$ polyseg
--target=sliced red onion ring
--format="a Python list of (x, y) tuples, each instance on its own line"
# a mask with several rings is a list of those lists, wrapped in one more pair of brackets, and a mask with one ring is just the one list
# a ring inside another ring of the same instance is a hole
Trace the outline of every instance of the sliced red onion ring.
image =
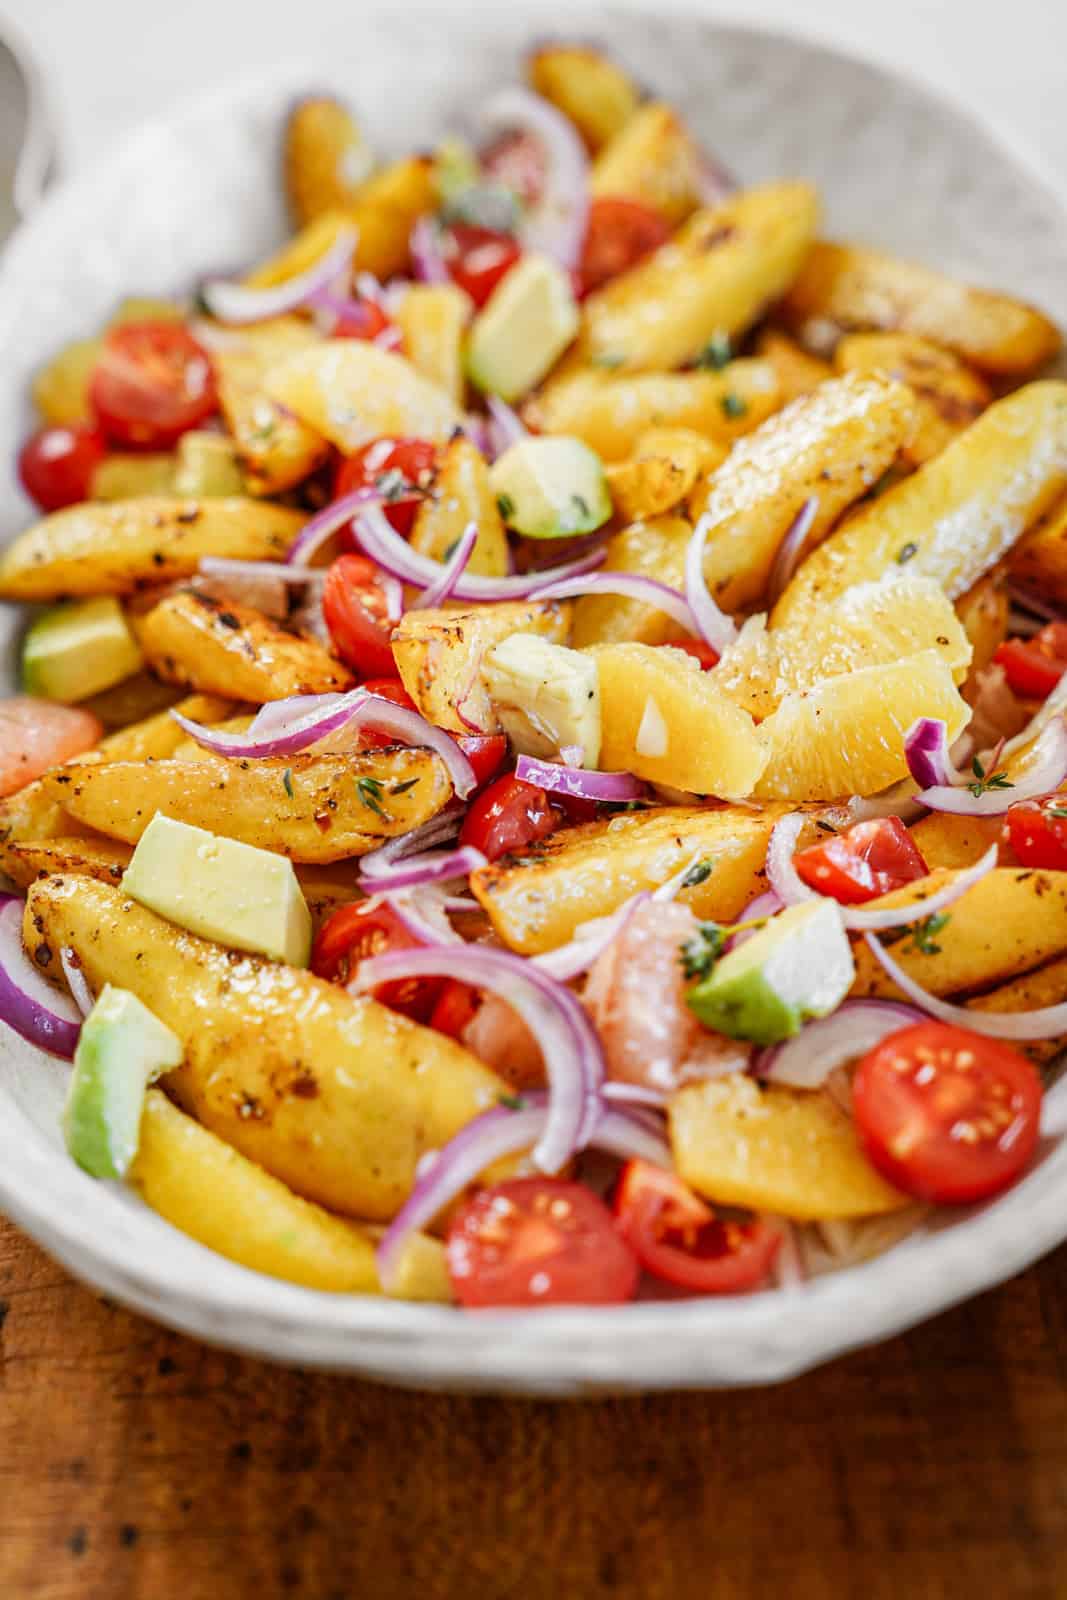
[(530, 435), (514, 409), (496, 395), (489, 395), (486, 402), (490, 417), (488, 432), (490, 449), (494, 456), (501, 454), (512, 445), (521, 441)]
[[(443, 564), (416, 552), (389, 524), (378, 504), (366, 507), (353, 525), (359, 546), (387, 572), (403, 582), (423, 588), (438, 581), (443, 571)], [(555, 569), (510, 577), (493, 578), (466, 573), (453, 585), (452, 598), (457, 600), (493, 601), (545, 596), (539, 592), (554, 580), (564, 580), (589, 571), (603, 562), (605, 552), (601, 549), (591, 551), (579, 559)], [(347, 518), (340, 517), (337, 526)]]
[(1062, 717), (1057, 717), (1044, 728), (1035, 744), (1028, 765), (1006, 787), (989, 789), (977, 796), (966, 786), (935, 786), (921, 790), (915, 798), (932, 810), (960, 815), (986, 817), (1003, 815), (1017, 802), (1055, 793), (1067, 779), (1067, 725)]
[[(332, 502), (310, 519), (289, 549), (286, 562), (295, 565), (307, 565), (313, 556), (353, 518), (370, 507), (381, 506), (383, 495), (374, 485), (366, 485)], [(409, 494), (398, 496), (389, 502), (396, 505), (409, 504), (422, 498), (420, 493), (414, 490)]]
[(651, 892), (651, 899), (658, 903), (669, 903), (673, 901), (681, 889), (692, 868), (702, 860), (702, 853), (698, 850), (673, 875)]
[(69, 989), (76, 1005), (83, 1018), (92, 1011), (95, 1002), (81, 967), (76, 964), (75, 953), (72, 949), (64, 947), (60, 951), (60, 963)]
[(328, 289), (350, 265), (358, 240), (358, 228), (346, 226), (340, 229), (335, 240), (324, 254), (305, 271), (274, 287), (259, 290), (239, 283), (221, 279), (209, 280), (201, 286), (201, 295), (208, 308), (217, 319), (227, 324), (247, 324), (278, 316), (302, 307), (319, 291)]
[(1025, 1042), (1057, 1037), (1067, 1032), (1067, 1002), (1042, 1008), (1013, 1013), (990, 1013), (950, 1004), (927, 991), (907, 973), (884, 946), (875, 934), (865, 934), (867, 944), (889, 978), (926, 1014), (946, 1023), (964, 1028), (984, 1036), (1019, 1042)]
[(865, 999), (847, 1000), (830, 1016), (805, 1024), (799, 1034), (783, 1043), (763, 1049), (757, 1055), (750, 1070), (756, 1076), (793, 1087), (812, 1090), (820, 1088), (835, 1068), (866, 1053), (889, 1035), (924, 1020), (922, 1012), (898, 1002)]
[(452, 281), (441, 247), (438, 225), (429, 215), (423, 215), (416, 222), (411, 233), (409, 247), (416, 278), (421, 284), (444, 285)]
[(581, 927), (574, 938), (564, 945), (530, 958), (540, 969), (559, 981), (566, 982), (586, 971), (623, 931), (638, 906), (652, 898), (647, 891), (641, 891), (626, 901), (609, 916), (592, 920)]
[(494, 95), (485, 108), (485, 120), (492, 129), (528, 132), (540, 142), (545, 158), (545, 177), (540, 202), (526, 211), (520, 225), (520, 238), (527, 249), (546, 253), (570, 271), (578, 266), (583, 248), (589, 209), (589, 164), (585, 148), (573, 124), (547, 100), (519, 86), (507, 88)]
[(438, 898), (432, 888), (387, 889), (375, 898), (388, 904), (413, 937), (426, 947), (439, 951), (443, 948), (465, 944), (452, 927), (447, 916), (443, 898)]
[(329, 703), (309, 711), (305, 708), (307, 697), (296, 697), (301, 703), (291, 723), (274, 726), (270, 732), (228, 733), (195, 723), (173, 709), (171, 716), (201, 746), (219, 755), (235, 759), (270, 758), (297, 754), (343, 728), (366, 728), (393, 737), (406, 745), (427, 747), (439, 755), (446, 767), (457, 795), (462, 799), (478, 786), (473, 767), (454, 739), (419, 714), (360, 688), (340, 696), (313, 697)]
[[(742, 912), (738, 920), (742, 924), (770, 918), (783, 908), (783, 902), (777, 893), (771, 889), (753, 899)], [(724, 949), (726, 953), (735, 948), (739, 947), (759, 931), (757, 927), (742, 927), (730, 937)]]
[(449, 600), (468, 565), (476, 543), (479, 531), (477, 522), (473, 521), (468, 524), (443, 568), (440, 577), (419, 596), (417, 603), (419, 608), (426, 609), (437, 607)]
[(452, 851), (420, 853), (392, 866), (369, 873), (364, 868), (360, 876), (360, 887), (369, 893), (418, 887), (466, 876), (487, 864), (487, 859), (482, 852), (471, 846), (464, 846)]
[[(468, 1123), (444, 1148), (420, 1165), (413, 1192), (384, 1234), (377, 1249), (377, 1263), (382, 1286), (388, 1292), (392, 1285), (403, 1247), (410, 1233), (427, 1226), (488, 1167), (504, 1156), (534, 1147), (544, 1138), (550, 1114), (543, 1093), (523, 1094), (521, 1109), (493, 1108)], [(589, 1143), (626, 1160), (635, 1156), (668, 1168), (672, 1161), (666, 1140), (621, 1110), (605, 1109), (600, 1112)]]
[(813, 496), (805, 501), (782, 538), (776, 554), (767, 586), (767, 603), (769, 607), (777, 601), (791, 579), (797, 567), (803, 547), (819, 509), (818, 496)]
[(916, 720), (907, 731), (904, 744), (905, 754), (910, 774), (922, 791), (937, 786), (953, 786), (967, 782), (966, 776), (954, 765), (951, 757), (946, 722), (942, 719), (922, 717)]
[(599, 1092), (604, 1074), (603, 1052), (593, 1026), (574, 994), (530, 962), (510, 952), (465, 944), (462, 950), (397, 950), (363, 961), (350, 988), (363, 991), (380, 983), (420, 976), (454, 976), (493, 993), (513, 1007), (541, 1047), (549, 1084), (549, 1106), (546, 1124), (533, 1155), (536, 1164), (544, 1171), (556, 1173), (576, 1150), (589, 1140), (599, 1111)]
[(519, 755), (515, 774), (518, 779), (538, 786), (546, 790), (578, 798), (602, 802), (625, 802), (644, 797), (648, 787), (630, 773), (592, 770), (573, 765), (562, 765), (540, 760), (526, 755)]
[(634, 1105), (662, 1112), (666, 1110), (669, 1099), (669, 1093), (645, 1085), (619, 1080), (609, 1080), (603, 1085), (602, 1098), (607, 1101), (619, 1103), (625, 1106)]
[(700, 196), (702, 207), (713, 207), (720, 204), (738, 188), (737, 182), (725, 167), (714, 157), (705, 152), (701, 152), (700, 161)]
[(731, 617), (721, 610), (708, 590), (703, 571), (703, 561), (706, 538), (712, 527), (712, 520), (705, 514), (698, 521), (687, 548), (685, 566), (685, 598), (697, 625), (696, 633), (721, 656), (737, 636), (738, 631)]
[[(924, 916), (932, 915), (956, 901), (997, 865), (998, 848), (995, 842), (976, 863), (938, 891), (920, 902), (896, 907), (865, 910), (860, 906), (840, 905), (842, 922), (847, 929), (858, 932), (879, 931), (905, 925), (915, 920), (917, 914)], [(774, 891), (787, 906), (822, 897), (799, 878), (793, 859), (797, 840), (806, 820), (802, 815), (794, 813), (781, 819), (772, 831), (767, 854), (767, 872)]]
[(372, 877), (389, 873), (398, 860), (453, 839), (457, 833), (466, 808), (453, 800), (433, 818), (404, 834), (395, 836), (373, 851), (361, 858), (360, 866), (363, 874)]
[(675, 589), (657, 580), (637, 574), (617, 572), (597, 572), (587, 577), (552, 581), (544, 585), (545, 574), (541, 575), (542, 588), (534, 590), (530, 598), (551, 600), (572, 598), (586, 595), (613, 594), (640, 601), (667, 614), (685, 631), (699, 637), (700, 630), (685, 597)]
[(72, 1060), (80, 1033), (81, 1015), (74, 1002), (51, 987), (35, 968), (23, 949), (22, 940), (23, 901), (14, 896), (0, 896), (0, 1020), (33, 1045), (61, 1058)]

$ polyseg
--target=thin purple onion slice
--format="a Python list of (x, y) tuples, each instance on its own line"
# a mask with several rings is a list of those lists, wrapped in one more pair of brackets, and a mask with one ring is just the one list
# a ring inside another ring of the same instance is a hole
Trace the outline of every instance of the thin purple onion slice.
[(638, 906), (652, 898), (647, 891), (641, 891), (626, 901), (609, 916), (592, 920), (581, 927), (572, 940), (555, 949), (530, 958), (535, 965), (558, 981), (567, 982), (589, 969), (598, 958), (624, 930)]
[[(313, 556), (352, 519), (369, 508), (380, 506), (383, 499), (382, 493), (373, 485), (366, 485), (332, 502), (310, 519), (289, 549), (286, 562), (295, 565), (307, 565)], [(422, 498), (420, 491), (413, 490), (392, 499), (389, 503), (397, 505), (409, 504)]]
[(487, 864), (487, 859), (482, 852), (471, 846), (464, 846), (454, 850), (420, 853), (388, 867), (369, 873), (364, 869), (360, 876), (360, 887), (369, 893), (419, 887), (467, 876)]
[(462, 950), (397, 950), (363, 961), (350, 988), (357, 991), (376, 988), (380, 983), (421, 976), (451, 976), (492, 992), (515, 1010), (541, 1047), (549, 1085), (549, 1107), (546, 1125), (534, 1153), (534, 1161), (543, 1171), (556, 1172), (590, 1138), (599, 1109), (599, 1093), (604, 1074), (603, 1052), (592, 1024), (573, 993), (525, 959), (510, 952), (465, 944)]
[(518, 86), (505, 88), (493, 96), (484, 110), (485, 120), (493, 130), (520, 131), (534, 135), (544, 152), (546, 170), (541, 199), (526, 211), (520, 224), (520, 235), (525, 248), (549, 255), (568, 271), (578, 266), (583, 248), (589, 209), (589, 163), (585, 148), (573, 124), (554, 105), (531, 91)]
[(60, 964), (69, 989), (80, 1014), (83, 1018), (91, 1012), (95, 1002), (91, 991), (80, 965), (76, 963), (75, 953), (72, 949), (65, 947), (60, 950)]
[(943, 719), (923, 717), (916, 720), (907, 731), (904, 744), (905, 754), (910, 774), (921, 790), (958, 785), (967, 782), (966, 777), (953, 763), (950, 753), (947, 726)]
[(494, 456), (501, 454), (512, 445), (521, 441), (529, 436), (529, 432), (514, 409), (496, 395), (488, 395), (486, 402), (490, 417), (488, 433), (491, 451)]
[(1021, 768), (1010, 782), (989, 788), (977, 796), (969, 785), (928, 787), (918, 792), (916, 799), (932, 810), (961, 815), (980, 817), (1001, 816), (1016, 802), (1056, 793), (1067, 779), (1067, 724), (1061, 715), (1049, 722), (1038, 737), (1025, 768)]
[(22, 940), (23, 901), (16, 896), (0, 896), (0, 1020), (30, 1043), (56, 1056), (67, 1059), (73, 1058), (81, 1027), (81, 1014), (73, 1001), (51, 987), (35, 968), (23, 949)]
[(950, 1004), (926, 990), (906, 972), (874, 934), (869, 933), (864, 936), (871, 951), (891, 980), (926, 1014), (946, 1023), (965, 1028), (984, 1036), (1018, 1042), (1033, 1041), (1057, 1037), (1067, 1032), (1067, 1002), (1041, 1008), (1013, 1013), (990, 1013)]
[(573, 797), (607, 803), (614, 802), (620, 803), (643, 798), (647, 792), (647, 785), (629, 773), (590, 770), (574, 765), (561, 765), (521, 754), (517, 759), (515, 775), (519, 779), (547, 790)]
[(834, 1069), (864, 1054), (890, 1035), (923, 1020), (923, 1015), (913, 1007), (891, 1001), (857, 999), (845, 1001), (832, 1015), (807, 1023), (792, 1040), (760, 1050), (751, 1067), (752, 1074), (769, 1081), (803, 1089), (820, 1089)]
[(558, 579), (545, 583), (546, 574), (541, 575), (542, 587), (532, 591), (531, 598), (548, 600), (573, 598), (587, 595), (612, 594), (639, 601), (661, 611), (672, 618), (685, 632), (698, 636), (700, 632), (695, 616), (685, 598), (679, 591), (657, 580), (638, 574), (614, 572), (597, 572), (583, 578)]
[(817, 496), (812, 496), (805, 501), (782, 538), (774, 560), (767, 586), (766, 598), (768, 607), (772, 606), (784, 591), (798, 565), (803, 547), (818, 513), (819, 501)]
[(372, 877), (388, 874), (399, 860), (454, 839), (462, 822), (465, 806), (453, 800), (433, 818), (404, 834), (395, 836), (376, 849), (361, 858), (360, 866), (363, 874)]
[(440, 577), (419, 596), (417, 604), (420, 609), (439, 607), (451, 598), (470, 561), (478, 536), (478, 522), (470, 521), (443, 567)]
[(434, 220), (427, 214), (416, 221), (410, 236), (410, 252), (416, 278), (420, 283), (439, 286), (449, 284), (452, 279), (442, 251), (438, 227)]
[(705, 543), (713, 524), (706, 513), (698, 521), (687, 548), (685, 566), (685, 598), (697, 625), (697, 634), (721, 656), (737, 637), (737, 628), (732, 618), (722, 611), (709, 592), (704, 576), (703, 563)]
[(324, 254), (305, 271), (274, 287), (261, 289), (222, 279), (209, 280), (201, 286), (201, 295), (210, 312), (220, 321), (230, 324), (247, 324), (282, 315), (304, 306), (317, 292), (328, 288), (349, 268), (358, 240), (358, 228), (346, 226), (340, 229), (335, 240)]

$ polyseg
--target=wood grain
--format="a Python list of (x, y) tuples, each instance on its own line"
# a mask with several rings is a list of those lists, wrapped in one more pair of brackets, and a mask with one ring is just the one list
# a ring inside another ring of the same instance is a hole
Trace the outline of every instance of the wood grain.
[(271, 1600), (294, 1596), (307, 1600), (570, 1600), (638, 1596), (643, 1600), (965, 1600), (1058, 1600), (1067, 1586), (1067, 1250), (1002, 1288), (903, 1337), (775, 1390), (555, 1403), (418, 1395), (259, 1363), (205, 1348), (133, 1317), (85, 1292), (11, 1227), (0, 1223), (0, 1430), (0, 1592), (6, 1600)]

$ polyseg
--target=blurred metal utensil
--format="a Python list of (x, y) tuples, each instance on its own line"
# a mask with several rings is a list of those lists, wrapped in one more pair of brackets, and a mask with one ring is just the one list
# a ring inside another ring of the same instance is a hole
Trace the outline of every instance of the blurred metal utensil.
[(41, 68), (23, 38), (14, 31), (7, 19), (0, 19), (3, 35), (0, 39), (0, 240), (37, 206), (57, 166), (57, 143)]

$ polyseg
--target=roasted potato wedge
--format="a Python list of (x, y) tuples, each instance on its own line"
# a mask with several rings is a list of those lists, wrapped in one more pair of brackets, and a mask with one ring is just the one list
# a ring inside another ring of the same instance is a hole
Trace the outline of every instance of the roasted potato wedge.
[(994, 395), (988, 384), (953, 353), (915, 335), (876, 333), (852, 335), (841, 340), (833, 358), (837, 371), (881, 372), (910, 386), (916, 398), (916, 427), (912, 438), (905, 448), (905, 456), (916, 466), (938, 454), (990, 404)]
[(999, 838), (1003, 824), (1000, 817), (980, 818), (959, 816), (948, 813), (930, 812), (914, 823), (910, 829), (912, 839), (931, 869), (944, 868), (963, 869), (975, 864)]
[(222, 556), (252, 560), (282, 560), (306, 519), (301, 512), (244, 498), (196, 500), (165, 497), (149, 497), (111, 504), (86, 503), (50, 514), (0, 552), (0, 599), (42, 601), (89, 595), (121, 594), (195, 574), (203, 556)]
[[(694, 529), (684, 517), (668, 515), (638, 522), (621, 530), (607, 542), (603, 571), (631, 573), (652, 577), (678, 590), (684, 587), (685, 556)], [(659, 645), (678, 638), (680, 629), (673, 618), (643, 602), (618, 595), (585, 595), (575, 603), (572, 644), (579, 648), (597, 644), (630, 641)]]
[(114, 839), (136, 844), (156, 812), (306, 863), (327, 863), (365, 854), (386, 839), (434, 817), (451, 796), (451, 785), (441, 759), (427, 750), (397, 746), (360, 753), (298, 756), (290, 759), (238, 761), (211, 755), (195, 763), (172, 758), (142, 762), (70, 762), (42, 780), (48, 795), (82, 823)]
[(956, 601), (955, 610), (971, 644), (972, 658), (966, 693), (968, 699), (977, 675), (989, 666), (997, 649), (1007, 636), (1010, 611), (1010, 602), (1004, 568), (998, 567), (980, 579)]
[(839, 334), (874, 329), (913, 335), (947, 347), (980, 370), (1017, 378), (1027, 377), (1054, 355), (1061, 345), (1059, 330), (1041, 311), (1005, 295), (971, 287), (931, 269), (873, 249), (819, 240), (785, 299), (782, 312), (804, 342), (821, 351)]
[(181, 698), (180, 692), (172, 686), (163, 683), (149, 671), (145, 670), (122, 680), (111, 688), (102, 691), (78, 703), (80, 708), (96, 716), (106, 730), (120, 730), (149, 719), (173, 706)]
[(473, 873), (470, 884), (501, 941), (528, 956), (554, 949), (570, 940), (579, 924), (609, 914), (634, 892), (658, 887), (695, 857), (711, 864), (711, 872), (699, 883), (680, 891), (679, 899), (690, 906), (698, 917), (730, 922), (766, 887), (764, 864), (770, 832), (783, 810), (771, 806), (758, 811), (734, 806), (712, 809), (664, 807), (644, 812), (634, 812), (564, 830), (537, 844), (519, 861), (506, 857)]
[(403, 684), (422, 713), (436, 725), (454, 733), (469, 734), (475, 728), (485, 732), (500, 732), (499, 723), (478, 671), (484, 653), (513, 633), (536, 633), (558, 644), (567, 642), (572, 607), (566, 602), (517, 601), (482, 605), (470, 612), (433, 609), (407, 611), (392, 636), (394, 658)]
[(1062, 500), (1052, 507), (1011, 551), (1008, 564), (1012, 577), (1033, 590), (1036, 594), (1061, 605), (1067, 605), (1067, 500)]
[[(118, 730), (102, 739), (99, 750), (103, 760), (141, 761), (172, 756), (187, 736), (167, 709)], [(172, 708), (191, 720), (207, 724), (219, 724), (228, 716), (232, 708), (231, 702), (215, 696), (198, 694), (179, 699)]]
[(315, 640), (293, 634), (249, 607), (221, 601), (191, 588), (171, 593), (135, 623), (135, 633), (148, 662), (163, 679), (211, 695), (226, 695), (256, 704), (299, 694), (325, 693), (348, 688), (353, 681), (348, 669)]
[(333, 340), (291, 356), (265, 374), (264, 385), (267, 394), (347, 454), (382, 436), (416, 437), (445, 443), (462, 423), (462, 413), (444, 390), (420, 375), (408, 360), (362, 340)]
[(735, 611), (762, 597), (782, 538), (811, 496), (818, 507), (804, 549), (810, 552), (824, 539), (840, 516), (878, 480), (909, 436), (915, 417), (914, 401), (908, 388), (878, 374), (855, 374), (826, 382), (812, 393), (793, 402), (734, 447), (725, 462), (694, 493), (689, 504), (692, 520), (707, 517), (709, 529), (705, 545), (704, 574), (710, 590), (723, 609)]
[(784, 404), (810, 393), (822, 383), (834, 375), (834, 368), (828, 363), (810, 354), (781, 330), (770, 328), (761, 333), (755, 342), (754, 353), (760, 358), (770, 363), (775, 371)]
[(24, 843), (48, 841), (61, 837), (94, 836), (95, 830), (77, 822), (55, 799), (53, 790), (45, 790), (45, 779), (38, 779), (20, 788), (16, 793), (0, 799), (0, 872), (14, 878), (18, 869), (14, 848)]
[(266, 373), (295, 353), (323, 345), (324, 340), (311, 323), (293, 315), (253, 324), (239, 330), (228, 329), (212, 348), (222, 413), (233, 439), (249, 492), (258, 495), (275, 495), (303, 481), (324, 461), (329, 447), (324, 439), (268, 396), (262, 384)]
[(87, 878), (43, 879), (29, 891), (25, 929), (28, 947), (72, 948), (94, 993), (106, 982), (133, 992), (183, 1042), (185, 1063), (167, 1078), (167, 1090), (202, 1124), (304, 1197), (348, 1216), (384, 1221), (392, 1216), (410, 1193), (420, 1156), (443, 1145), (476, 1114), (494, 1104), (504, 1087), (491, 1071), (451, 1039), (380, 1005), (279, 963), (237, 954), (183, 932), (131, 901), (118, 889)]
[(439, 561), (445, 561), (471, 522), (477, 524), (478, 534), (466, 570), (471, 573), (494, 577), (504, 576), (509, 571), (509, 550), (504, 526), (490, 482), (488, 465), (482, 453), (465, 434), (458, 434), (446, 448), (432, 491), (419, 507), (410, 542), (415, 551)]
[(649, 428), (686, 429), (725, 447), (752, 430), (778, 409), (781, 398), (773, 368), (765, 361), (740, 359), (718, 372), (650, 373), (624, 379), (587, 371), (556, 381), (524, 407), (524, 418), (539, 432), (577, 436), (609, 463), (628, 460)]
[(607, 479), (617, 517), (629, 523), (661, 516), (681, 505), (701, 479), (715, 470), (726, 457), (727, 448), (688, 429), (657, 428), (649, 430), (638, 439), (634, 455), (628, 460), (608, 467)]
[(850, 585), (881, 577), (898, 566), (939, 581), (951, 599), (960, 597), (1001, 558), (1067, 487), (1067, 383), (1043, 382), (1029, 385), (998, 401), (933, 460), (858, 511), (803, 563), (772, 612), (772, 625), (799, 622)]
[(16, 885), (24, 889), (37, 879), (52, 875), (85, 876), (115, 884), (120, 883), (132, 854), (130, 847), (107, 838), (97, 837), (60, 836), (54, 838), (19, 842), (11, 841), (1, 846), (3, 869)]
[(620, 133), (638, 110), (639, 92), (625, 71), (600, 51), (590, 46), (559, 44), (547, 44), (533, 51), (527, 60), (527, 74), (531, 87), (560, 110), (577, 127), (590, 151), (596, 153)]
[(662, 102), (650, 101), (633, 111), (614, 135), (601, 149), (590, 174), (590, 188), (594, 197), (622, 197), (641, 202), (659, 212), (667, 222), (677, 226), (692, 214), (700, 203), (706, 171), (702, 151), (674, 109)]
[(584, 303), (579, 347), (588, 361), (626, 372), (672, 369), (696, 359), (716, 334), (733, 338), (745, 332), (796, 277), (811, 247), (818, 221), (818, 202), (812, 187), (802, 183), (783, 183), (743, 192), (712, 209), (697, 211), (670, 241), (639, 265), (590, 295)]
[(473, 312), (473, 304), (465, 292), (454, 285), (427, 285), (415, 284), (405, 293), (395, 313), (395, 319), (402, 333), (407, 358), (418, 373), (441, 389), (458, 406), (462, 406), (466, 387), (466, 377), (463, 358), (465, 330)]
[(369, 176), (373, 166), (372, 154), (355, 119), (347, 105), (332, 96), (312, 96), (297, 103), (290, 112), (285, 131), (284, 154), (285, 183), (290, 205), (298, 226), (303, 226), (333, 208), (342, 208), (356, 201), (359, 189)]
[[(1010, 981), (991, 991), (965, 1002), (970, 1009), (983, 1012), (1010, 1013), (1039, 1009), (1062, 1003), (1067, 996), (1067, 958), (1060, 958)], [(1020, 1046), (1025, 1053), (1039, 1063), (1050, 1061), (1063, 1053), (1063, 1038), (1030, 1041)]]

